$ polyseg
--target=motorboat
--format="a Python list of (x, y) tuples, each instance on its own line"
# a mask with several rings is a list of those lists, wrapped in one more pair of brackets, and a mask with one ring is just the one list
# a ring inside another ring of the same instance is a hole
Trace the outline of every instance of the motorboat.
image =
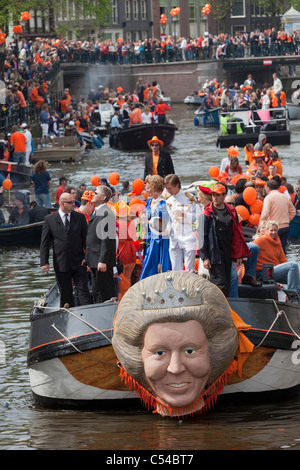
[[(53, 408), (86, 409), (128, 407), (131, 403), (138, 407), (137, 394), (121, 381), (119, 364), (112, 342), (114, 331), (114, 320), (120, 302), (115, 299), (99, 304), (60, 308), (58, 287), (56, 283), (35, 302), (30, 315), (30, 336), (27, 363), (32, 391), (35, 403), (42, 406)], [(247, 338), (254, 346), (253, 351), (244, 363), (242, 377), (236, 374), (232, 375), (221, 394), (244, 397), (253, 396), (258, 403), (260, 394), (275, 392), (283, 393), (293, 391), (300, 385), (299, 364), (295, 359), (297, 339), (300, 332), (299, 294), (293, 291), (285, 291), (286, 301), (279, 300), (275, 283), (268, 278), (260, 288), (239, 284), (240, 297), (227, 299), (230, 307), (250, 327), (245, 333)]]
[(34, 151), (31, 156), (31, 161), (34, 163), (38, 161), (43, 160), (49, 162), (70, 162), (75, 161), (81, 159), (84, 153), (84, 146), (80, 145), (80, 143), (77, 136), (63, 136), (59, 137), (35, 138), (34, 141)]
[(205, 110), (205, 109), (198, 110), (195, 112), (194, 121), (194, 125), (197, 127), (212, 127), (219, 128), (220, 122), (219, 116), (219, 112), (221, 108), (216, 108), (212, 109)]
[(219, 112), (220, 124), (220, 133), (216, 144), (221, 148), (227, 148), (233, 146), (243, 147), (248, 143), (256, 144), (261, 133), (265, 134), (267, 138), (267, 142), (274, 146), (285, 145), (290, 145), (291, 137), (289, 126), (288, 112), (286, 107), (278, 107), (280, 108), (262, 109), (235, 109), (226, 111), (222, 110)]
[(5, 178), (10, 178), (13, 184), (13, 188), (25, 188), (31, 185), (31, 179), (33, 171), (33, 167), (32, 164), (16, 164), (18, 163), (2, 160), (0, 160), (0, 174)]
[(111, 129), (109, 141), (111, 147), (129, 150), (141, 150), (148, 149), (147, 143), (154, 135), (164, 142), (164, 148), (170, 146), (174, 139), (177, 128), (175, 124), (169, 118), (164, 124), (138, 124), (128, 127), (124, 127), (120, 129)]

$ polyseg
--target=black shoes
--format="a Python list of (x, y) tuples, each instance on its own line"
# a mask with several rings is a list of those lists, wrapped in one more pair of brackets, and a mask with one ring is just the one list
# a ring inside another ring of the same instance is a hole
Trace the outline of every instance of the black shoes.
[(251, 277), (252, 276), (245, 275), (242, 279), (242, 284), (251, 285), (249, 286), (256, 287), (260, 287), (262, 286), (262, 282), (260, 282)]

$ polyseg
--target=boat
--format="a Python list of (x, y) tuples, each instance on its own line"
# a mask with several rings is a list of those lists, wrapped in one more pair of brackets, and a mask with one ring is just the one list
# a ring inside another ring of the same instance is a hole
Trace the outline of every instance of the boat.
[(291, 103), (287, 103), (286, 106), (287, 107), (289, 120), (299, 120), (300, 118), (300, 105), (298, 104)]
[(154, 135), (164, 142), (164, 147), (169, 147), (173, 141), (175, 136), (175, 132), (177, 129), (176, 125), (170, 120), (169, 120), (163, 124), (138, 124), (130, 127), (118, 129), (119, 130), (111, 129), (109, 142), (111, 147), (129, 150), (143, 150), (148, 149), (147, 143)]
[[(112, 341), (114, 330), (114, 320), (120, 302), (115, 299), (99, 304), (60, 308), (58, 287), (55, 283), (34, 305), (30, 315), (30, 336), (27, 360), (31, 389), (35, 403), (49, 408), (88, 409), (127, 407), (131, 404), (138, 407), (137, 394), (121, 381), (118, 360)], [(298, 361), (293, 360), (296, 348), (294, 342), (300, 334), (299, 293), (285, 291), (288, 300), (284, 301), (279, 300), (275, 283), (268, 278), (261, 289), (239, 284), (240, 298), (228, 299), (229, 305), (250, 328), (245, 333), (246, 338), (254, 345), (253, 351), (244, 363), (242, 377), (236, 374), (232, 375), (220, 396), (233, 394), (245, 398), (249, 396), (258, 397), (260, 393), (278, 392), (282, 395), (286, 392), (294, 391), (300, 385), (300, 377)], [(260, 298), (262, 294), (268, 298)]]
[(191, 105), (199, 106), (202, 104), (205, 94), (201, 95), (197, 95), (196, 93), (194, 94), (188, 95), (184, 100), (184, 104)]
[(113, 105), (109, 102), (101, 102), (103, 103), (99, 103), (98, 109), (100, 114), (101, 120), (101, 126), (103, 127), (107, 127), (110, 123), (112, 117), (113, 117), (115, 110)]
[(76, 136), (64, 136), (60, 137), (34, 138), (34, 151), (30, 158), (33, 163), (42, 160), (49, 162), (58, 162), (62, 161), (66, 162), (70, 162), (78, 160), (83, 156), (85, 148), (82, 144), (81, 146), (78, 139)]
[(219, 112), (221, 108), (213, 108), (215, 109), (203, 110), (198, 110), (195, 112), (194, 121), (194, 125), (197, 127), (214, 127), (219, 128), (220, 123), (219, 116)]
[(299, 239), (300, 237), (300, 216), (297, 212), (295, 216), (290, 222), (289, 227), (289, 233), (288, 235), (289, 239)]
[(22, 246), (39, 246), (41, 238), (43, 223), (45, 222), (41, 221), (35, 223), (23, 225), (11, 226), (0, 227), (0, 247), (9, 246), (19, 247)]
[(274, 146), (285, 145), (290, 145), (291, 135), (289, 127), (288, 112), (286, 107), (274, 108), (266, 110), (256, 109), (258, 110), (239, 109), (229, 110), (228, 112), (220, 111), (220, 133), (216, 144), (221, 148), (227, 148), (232, 145), (240, 147), (244, 147), (248, 143), (256, 144), (260, 133), (267, 135), (267, 142)]
[(18, 164), (14, 162), (5, 161), (0, 159), (0, 172), (4, 178), (9, 177), (13, 183), (13, 187), (16, 188), (28, 187), (31, 183), (31, 178), (33, 170), (33, 166), (30, 164)]

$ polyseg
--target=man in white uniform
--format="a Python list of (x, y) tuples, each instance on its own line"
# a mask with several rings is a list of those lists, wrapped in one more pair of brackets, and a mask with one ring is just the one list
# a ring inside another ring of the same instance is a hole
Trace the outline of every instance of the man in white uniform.
[(25, 155), (25, 164), (29, 165), (30, 163), (30, 156), (32, 152), (32, 135), (28, 127), (27, 123), (22, 123), (21, 127), (24, 133), (26, 138)]
[(200, 213), (200, 207), (196, 202), (192, 195), (182, 190), (180, 181), (177, 175), (171, 174), (164, 177), (165, 190), (170, 196), (167, 200), (167, 206), (170, 218), (170, 257), (172, 266), (172, 270), (183, 270), (183, 263), (186, 271), (195, 271), (195, 261), (197, 245), (196, 229), (193, 225), (196, 223)]

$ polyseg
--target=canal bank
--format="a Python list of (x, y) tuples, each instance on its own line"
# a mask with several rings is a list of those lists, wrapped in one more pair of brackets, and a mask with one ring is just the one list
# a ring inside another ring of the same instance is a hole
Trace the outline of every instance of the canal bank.
[(91, 89), (97, 90), (100, 85), (115, 90), (119, 87), (123, 87), (123, 93), (132, 92), (135, 88), (138, 78), (142, 77), (144, 83), (158, 82), (163, 93), (171, 98), (172, 102), (181, 103), (187, 95), (194, 91), (199, 90), (206, 80), (216, 77), (219, 82), (226, 80), (228, 84), (237, 82), (242, 84), (250, 72), (256, 82), (257, 88), (262, 88), (265, 83), (273, 84), (272, 74), (278, 71), (288, 97), (293, 90), (293, 84), (297, 78), (289, 76), (289, 65), (296, 66), (296, 75), (298, 72), (297, 57), (281, 57), (252, 57), (236, 59), (188, 61), (124, 65), (102, 64), (60, 63), (60, 69), (51, 85), (51, 90), (60, 92), (68, 87), (72, 96), (78, 97), (87, 97)]

